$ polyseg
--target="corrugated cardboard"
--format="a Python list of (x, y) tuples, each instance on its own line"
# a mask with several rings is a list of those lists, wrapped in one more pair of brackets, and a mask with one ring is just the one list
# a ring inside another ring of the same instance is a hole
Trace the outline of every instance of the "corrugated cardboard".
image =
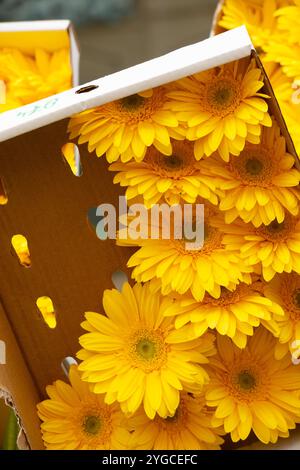
[[(77, 112), (235, 60), (256, 54), (245, 28), (235, 30), (101, 79), (82, 87), (3, 114), (0, 119), (0, 174), (8, 193), (8, 204), (1, 207), (0, 250), (0, 297), (2, 304), (0, 315), (0, 331), (8, 346), (8, 364), (0, 366), (1, 388), (9, 392), (19, 415), (29, 444), (32, 449), (41, 449), (42, 445), (35, 406), (37, 402), (45, 397), (45, 386), (63, 375), (60, 362), (67, 356), (74, 356), (79, 347), (77, 338), (82, 332), (80, 326), (85, 311), (101, 311), (102, 290), (112, 287), (111, 275), (118, 270), (126, 271), (126, 263), (131, 253), (131, 249), (116, 246), (114, 241), (100, 241), (88, 223), (87, 216), (89, 209), (103, 202), (116, 204), (121, 189), (112, 182), (113, 175), (108, 170), (106, 161), (88, 153), (86, 144), (80, 147), (83, 176), (75, 177), (62, 159), (61, 148), (67, 141), (67, 117)], [(11, 236), (21, 234), (27, 237), (32, 263), (30, 268), (23, 268), (11, 251)], [(37, 298), (45, 295), (52, 299), (57, 316), (57, 327), (51, 330), (41, 318), (35, 303)], [(272, 94), (271, 111), (280, 119), (280, 112)], [(291, 152), (293, 146), (282, 121), (280, 120)], [(265, 91), (272, 93), (267, 79)]]

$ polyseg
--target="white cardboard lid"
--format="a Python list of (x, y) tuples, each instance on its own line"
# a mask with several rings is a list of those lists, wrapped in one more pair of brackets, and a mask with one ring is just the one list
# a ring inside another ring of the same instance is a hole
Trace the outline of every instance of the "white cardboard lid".
[(243, 26), (203, 41), (177, 50), (160, 57), (132, 67), (94, 81), (83, 86), (92, 85), (96, 88), (86, 93), (77, 94), (75, 88), (22, 107), (0, 114), (0, 141), (3, 141), (63, 119), (82, 111), (157, 86), (236, 60), (249, 56), (253, 48), (251, 40), (245, 27)]

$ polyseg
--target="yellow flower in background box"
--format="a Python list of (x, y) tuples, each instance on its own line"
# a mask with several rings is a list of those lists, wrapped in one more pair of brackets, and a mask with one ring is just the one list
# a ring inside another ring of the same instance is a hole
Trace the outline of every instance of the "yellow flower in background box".
[(203, 162), (202, 167), (202, 172), (205, 176), (216, 177), (216, 181), (221, 181), (219, 189), (224, 190), (221, 194), (219, 207), (224, 213), (226, 223), (230, 224), (240, 216), (246, 223), (251, 222), (256, 228), (263, 224), (268, 226), (275, 218), (280, 223), (284, 221), (285, 210), (296, 216), (299, 211), (300, 192), (299, 191), (300, 173), (295, 167), (295, 158), (287, 152), (285, 138), (281, 135), (279, 127), (274, 119), (272, 128), (263, 129), (260, 144), (256, 145), (247, 143), (244, 149), (238, 157), (231, 157), (229, 163), (225, 163), (217, 154), (213, 157)]
[(264, 286), (265, 295), (279, 304), (283, 308), (285, 315), (282, 317), (277, 317), (277, 323), (279, 327), (279, 343), (277, 343), (275, 350), (276, 358), (280, 359), (287, 354), (290, 357), (294, 350), (300, 350), (300, 276), (295, 273), (285, 274), (286, 273), (276, 275), (272, 281)]
[(262, 295), (256, 289), (257, 282), (249, 286), (245, 284), (240, 283), (233, 292), (222, 288), (220, 299), (216, 299), (206, 294), (202, 302), (197, 302), (192, 298), (186, 296), (178, 298), (165, 312), (166, 316), (176, 316), (175, 326), (178, 328), (188, 325), (192, 333), (197, 337), (202, 335), (209, 329), (216, 329), (220, 335), (225, 335), (231, 338), (235, 345), (240, 348), (245, 348), (247, 343), (247, 337), (253, 335), (255, 327), (258, 327), (261, 323), (267, 327), (273, 334), (279, 336), (279, 329), (273, 317), (283, 317), (284, 313), (281, 307), (277, 303)]
[(156, 414), (162, 417), (173, 416), (180, 402), (180, 391), (186, 387), (195, 386), (199, 389), (208, 382), (209, 377), (202, 365), (208, 363), (208, 357), (214, 354), (214, 336), (210, 334), (196, 340), (188, 337), (184, 330), (175, 330), (174, 319), (163, 317), (163, 311), (172, 300), (151, 292), (149, 285), (136, 284), (133, 288), (126, 282), (121, 292), (114, 289), (104, 291), (103, 305), (106, 316), (91, 312), (86, 313), (86, 320), (81, 326), (89, 332), (78, 338), (83, 349), (77, 355), (83, 361), (79, 366), (84, 381), (89, 382), (91, 390), (96, 394), (105, 394), (105, 402), (109, 404), (119, 402), (124, 413), (133, 414), (142, 405), (148, 417), (152, 420)]
[(213, 423), (216, 427), (224, 426), (225, 432), (230, 434), (233, 441), (245, 440), (253, 430), (258, 439), (266, 444), (277, 442), (278, 437), (289, 437), (289, 430), (294, 429), (300, 421), (300, 399), (299, 395), (300, 381), (300, 366), (293, 365), (289, 356), (279, 361), (275, 359), (274, 352), (277, 341), (268, 331), (260, 327), (249, 341), (246, 349), (242, 350), (237, 348), (228, 338), (218, 335), (217, 340), (218, 355), (211, 361), (211, 379), (206, 396), (208, 406), (215, 408)]
[(299, 34), (300, 24), (300, 0), (292, 0), (289, 2), (289, 6), (286, 6), (278, 10), (275, 15), (278, 19), (278, 29), (282, 31), (286, 38), (292, 43), (296, 43), (300, 44), (300, 38)]
[(266, 54), (264, 61), (267, 62), (279, 62), (282, 67), (283, 72), (289, 77), (295, 79), (300, 79), (300, 63), (299, 59), (300, 51), (300, 44), (289, 44), (280, 40), (274, 40), (269, 42), (265, 48)]
[(259, 144), (262, 126), (270, 127), (272, 123), (268, 111), (268, 105), (264, 98), (269, 98), (259, 91), (263, 88), (263, 78), (262, 71), (256, 67), (255, 61), (247, 59), (232, 62), (178, 81), (174, 86), (175, 90), (167, 94), (172, 99), (171, 108), (177, 115), (178, 120), (187, 126), (186, 136), (188, 140), (195, 141), (195, 156), (197, 160), (210, 155), (217, 150), (225, 161), (229, 161), (230, 154), (237, 155), (243, 150), (246, 142)]
[[(143, 239), (118, 239), (118, 245), (141, 247), (129, 258), (128, 267), (133, 268), (132, 277), (139, 282), (151, 281), (153, 290), (161, 290), (163, 295), (168, 295), (174, 291), (180, 294), (190, 292), (196, 300), (201, 301), (207, 292), (216, 299), (221, 295), (221, 286), (233, 290), (239, 282), (251, 282), (250, 273), (252, 269), (246, 266), (240, 257), (238, 248), (234, 251), (228, 252), (223, 243), (224, 231), (226, 232), (226, 226), (223, 222), (223, 217), (215, 208), (205, 205), (204, 228), (204, 243), (201, 249), (191, 249), (188, 242), (185, 238), (177, 239), (174, 234), (167, 239), (155, 239), (151, 238)], [(215, 226), (217, 219), (222, 227), (221, 231)], [(160, 220), (161, 230), (165, 220)]]
[(264, 47), (265, 45), (277, 30), (277, 22), (275, 17), (276, 9), (283, 5), (290, 4), (289, 0), (284, 1), (274, 0), (259, 0), (255, 1), (251, 0), (226, 0), (223, 7), (223, 14), (219, 22), (220, 26), (226, 29), (232, 29), (242, 25), (246, 25), (248, 31), (256, 47)]
[(76, 366), (71, 366), (69, 373), (70, 385), (60, 380), (56, 381), (53, 385), (47, 387), (48, 399), (38, 404), (38, 414), (42, 422), (41, 429), (45, 447), (49, 450), (113, 450), (128, 449), (130, 437), (124, 417), (118, 405), (108, 405), (104, 403), (103, 398), (90, 392), (87, 384), (82, 381)]
[(141, 196), (146, 207), (149, 208), (154, 204), (161, 202), (166, 202), (171, 205), (178, 204), (182, 201), (190, 203), (194, 203), (199, 196), (209, 201), (213, 204), (217, 204), (218, 201), (215, 178), (203, 175), (201, 169), (201, 162), (197, 162), (194, 157), (193, 145), (190, 141), (172, 141), (172, 155), (166, 156), (160, 152), (153, 146), (148, 149), (145, 157), (142, 162), (127, 162), (129, 163), (116, 162), (109, 167), (110, 171), (117, 171), (118, 173), (114, 178), (114, 183), (118, 183), (122, 186), (128, 187), (126, 191), (127, 201)]
[(286, 214), (283, 222), (281, 223), (274, 221), (267, 226), (261, 226), (256, 228), (251, 224), (246, 224), (240, 220), (228, 225), (217, 224), (221, 230), (223, 228), (228, 231), (223, 240), (227, 250), (235, 253), (239, 248), (241, 257), (247, 265), (253, 268), (261, 267), (263, 277), (266, 281), (270, 281), (274, 277), (276, 273), (289, 272), (295, 271), (300, 274), (300, 218)]
[(6, 83), (7, 96), (7, 100), (6, 104), (0, 106), (0, 111), (5, 111), (11, 108), (21, 106), (66, 90), (71, 88), (72, 73), (68, 49), (61, 49), (51, 54), (41, 49), (36, 49), (34, 57), (28, 56), (15, 49), (2, 49), (0, 52), (0, 77)]
[(170, 137), (181, 140), (184, 134), (175, 115), (169, 108), (169, 100), (167, 96), (168, 87), (159, 87), (157, 88), (126, 97), (83, 112), (71, 118), (69, 128), (71, 139), (79, 136), (78, 143), (88, 143), (88, 148), (90, 152), (96, 151), (98, 158), (106, 154), (107, 162), (114, 162), (120, 158), (122, 162), (127, 162), (132, 159), (142, 161), (149, 146), (154, 145), (162, 154), (171, 155), (172, 149)]
[(136, 415), (129, 419), (129, 428), (133, 431), (132, 438), (133, 448), (136, 450), (219, 450), (223, 440), (220, 436), (220, 431), (212, 427), (211, 421), (212, 415), (212, 411), (208, 410), (203, 395), (195, 396), (182, 391), (179, 405), (174, 416), (166, 418), (155, 417), (155, 420), (150, 420), (145, 414), (143, 409), (139, 410)]

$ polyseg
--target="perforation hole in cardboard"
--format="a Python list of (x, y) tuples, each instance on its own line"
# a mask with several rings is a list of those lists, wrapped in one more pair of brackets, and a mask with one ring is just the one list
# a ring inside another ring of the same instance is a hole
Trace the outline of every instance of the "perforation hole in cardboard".
[(0, 176), (0, 205), (6, 205), (8, 201), (7, 192), (5, 186), (5, 185), (2, 178)]
[(78, 364), (76, 360), (76, 359), (72, 358), (74, 357), (69, 356), (67, 357), (66, 357), (62, 360), (61, 365), (62, 369), (64, 373), (67, 377), (69, 376), (69, 372), (70, 368), (72, 365), (76, 365)]
[(41, 296), (36, 300), (36, 304), (44, 321), (49, 328), (52, 329), (56, 328), (57, 323), (56, 316), (56, 312), (52, 301), (50, 297), (46, 296)]
[(65, 144), (64, 144), (61, 149), (64, 160), (68, 165), (75, 176), (78, 177), (82, 176), (83, 173), (82, 168), (81, 160), (80, 156), (80, 152), (77, 145), (73, 143), (69, 142)]
[(17, 234), (12, 237), (11, 241), (12, 247), (18, 259), (21, 266), (28, 268), (31, 266), (31, 258), (27, 240), (25, 236), (20, 234)]

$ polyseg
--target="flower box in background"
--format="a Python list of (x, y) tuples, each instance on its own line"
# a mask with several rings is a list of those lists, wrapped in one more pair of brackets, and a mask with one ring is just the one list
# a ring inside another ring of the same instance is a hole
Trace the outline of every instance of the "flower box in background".
[[(0, 291), (0, 331), (7, 348), (7, 365), (0, 365), (0, 387), (9, 393), (19, 416), (30, 449), (43, 449), (36, 404), (45, 397), (45, 387), (63, 375), (61, 364), (66, 357), (75, 357), (83, 314), (86, 310), (97, 311), (103, 290), (111, 287), (111, 275), (120, 270), (127, 271), (126, 265), (132, 249), (117, 246), (114, 240), (99, 241), (88, 223), (88, 211), (102, 203), (118, 205), (119, 187), (115, 185), (106, 161), (88, 153), (86, 146), (80, 146), (80, 165), (82, 171), (75, 176), (63, 160), (62, 148), (68, 141), (67, 131), (68, 117), (78, 112), (138, 93), (220, 65), (252, 56), (261, 69), (261, 63), (245, 29), (242, 27), (196, 44), (183, 48), (161, 57), (35, 103), (5, 113), (0, 116), (0, 177), (7, 192), (8, 203), (1, 208)], [(264, 92), (270, 96), (269, 109), (276, 119), (286, 140), (289, 153), (296, 158), (296, 153), (268, 79), (264, 74)], [(12, 237), (17, 234), (26, 237), (30, 254), (25, 260), (12, 254)], [(38, 312), (37, 299), (46, 296), (52, 299), (55, 321), (50, 322)]]
[(69, 20), (51, 21), (13, 22), (0, 23), (0, 79), (1, 87), (0, 112), (23, 105), (78, 85), (79, 81), (79, 51), (74, 28)]

